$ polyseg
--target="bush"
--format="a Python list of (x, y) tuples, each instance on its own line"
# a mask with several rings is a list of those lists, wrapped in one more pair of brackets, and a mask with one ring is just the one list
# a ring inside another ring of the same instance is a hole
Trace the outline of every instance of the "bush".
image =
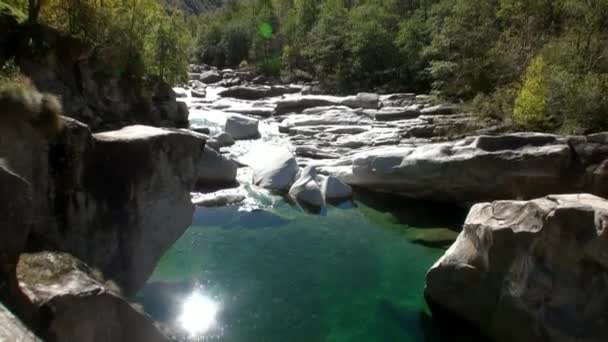
[(537, 56), (527, 69), (525, 79), (522, 87), (516, 100), (512, 118), (515, 123), (524, 127), (529, 128), (539, 127), (545, 123), (547, 119), (547, 99), (549, 91), (547, 77), (547, 67), (542, 56)]

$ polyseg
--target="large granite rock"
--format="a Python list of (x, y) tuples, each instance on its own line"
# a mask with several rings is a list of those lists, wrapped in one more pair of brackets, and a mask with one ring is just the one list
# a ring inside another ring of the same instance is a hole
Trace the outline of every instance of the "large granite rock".
[(216, 151), (208, 147), (205, 147), (202, 158), (197, 169), (197, 188), (215, 188), (225, 186), (230, 186), (236, 184), (236, 179), (238, 167), (235, 162), (225, 157)]
[(607, 313), (608, 309), (608, 254), (608, 201), (592, 195), (554, 195), (530, 201), (504, 201), (477, 204), (472, 208), (457, 240), (427, 274), (425, 294), (438, 319), (453, 322), (455, 316), (467, 320), (496, 341), (608, 341)]
[(36, 336), (16, 317), (5, 307), (0, 302), (0, 341), (4, 341), (27, 342), (39, 342), (43, 341)]
[(350, 160), (350, 165), (324, 168), (324, 173), (334, 174), (346, 183), (380, 191), (396, 193), (412, 198), (419, 198), (460, 203), (467, 202), (500, 199), (534, 198), (552, 193), (591, 192), (604, 196), (608, 189), (594, 186), (602, 179), (601, 161), (608, 158), (608, 154), (601, 143), (592, 143), (585, 137), (577, 137), (578, 149), (573, 148), (572, 139), (543, 134), (522, 133), (499, 136), (486, 136), (472, 137), (455, 142), (407, 147), (378, 148), (355, 154)]
[(50, 143), (25, 124), (17, 128), (0, 124), (0, 156), (9, 169), (30, 184), (32, 192), (32, 226), (30, 238), (42, 247), (48, 247), (71, 253), (88, 264), (102, 271), (106, 277), (115, 281), (128, 293), (136, 291), (148, 278), (158, 260), (191, 223), (193, 208), (189, 195), (198, 178), (198, 166), (203, 155), (205, 140), (194, 133), (143, 126), (132, 126), (120, 130), (92, 135), (87, 126), (67, 118), (64, 131)]
[(169, 341), (157, 327), (152, 319), (129, 304), (121, 295), (114, 285), (106, 281), (90, 267), (68, 254), (52, 252), (40, 252), (32, 254), (23, 254), (18, 267), (18, 276), (25, 293), (44, 315), (40, 333), (47, 341), (92, 341), (115, 342), (148, 341), (152, 342)]

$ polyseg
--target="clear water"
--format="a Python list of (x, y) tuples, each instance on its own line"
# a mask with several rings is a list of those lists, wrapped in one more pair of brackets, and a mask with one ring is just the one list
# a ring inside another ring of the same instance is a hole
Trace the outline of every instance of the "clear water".
[[(201, 341), (252, 341), (256, 342), (313, 341), (343, 342), (352, 341), (439, 341), (438, 332), (423, 299), (425, 273), (457, 234), (447, 228), (456, 228), (462, 221), (461, 212), (424, 205), (409, 204), (398, 198), (359, 196), (355, 202), (341, 207), (332, 207), (322, 216), (308, 214), (282, 200), (263, 210), (246, 212), (234, 207), (211, 209), (197, 209), (192, 226), (161, 260), (148, 284), (137, 298), (154, 318), (178, 326), (177, 321), (185, 299), (194, 291), (205, 295), (218, 305), (213, 310), (213, 328), (190, 339)], [(206, 320), (207, 312), (194, 313), (194, 322)]]

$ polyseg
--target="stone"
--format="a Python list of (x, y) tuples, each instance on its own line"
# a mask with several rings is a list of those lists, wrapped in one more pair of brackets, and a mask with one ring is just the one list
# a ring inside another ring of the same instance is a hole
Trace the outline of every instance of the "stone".
[(174, 88), (173, 90), (175, 93), (177, 98), (185, 98), (189, 97), (189, 92), (187, 89), (181, 88)]
[(191, 96), (194, 98), (206, 98), (206, 91), (203, 89), (192, 89), (191, 92)]
[(322, 192), (317, 180), (317, 173), (314, 166), (307, 166), (302, 170), (298, 179), (291, 187), (289, 191), (289, 196), (301, 205), (313, 209), (317, 210), (325, 206), (325, 200)]
[(297, 162), (294, 156), (288, 150), (280, 150), (272, 153), (268, 159), (261, 162), (257, 165), (253, 165), (253, 182), (254, 184), (263, 188), (279, 192), (287, 192), (294, 182), (299, 170)]
[(216, 192), (203, 194), (198, 194), (193, 197), (193, 204), (200, 207), (222, 207), (237, 204), (243, 202), (246, 198), (246, 194), (242, 193), (238, 190), (234, 192), (231, 188), (226, 190), (221, 190)]
[(43, 251), (43, 252), (22, 254), (17, 271), (20, 283), (28, 297), (43, 313), (42, 335), (49, 341), (95, 341), (99, 340), (123, 342), (138, 341), (163, 342), (170, 341), (159, 329), (151, 318), (135, 309), (127, 300), (122, 297), (116, 287), (102, 278), (91, 268), (69, 254)]
[(316, 159), (337, 159), (341, 157), (337, 153), (325, 152), (314, 146), (298, 146), (295, 150), (296, 155)]
[(208, 71), (201, 74), (199, 79), (198, 80), (206, 84), (211, 84), (216, 83), (222, 80), (223, 76), (216, 71)]
[(27, 342), (43, 342), (32, 332), (0, 302), (0, 341), (4, 341)]
[(411, 107), (400, 108), (394, 107), (385, 107), (378, 110), (365, 110), (361, 113), (375, 120), (380, 121), (391, 121), (405, 119), (412, 119), (420, 116), (421, 114), (420, 110), (413, 106)]
[(208, 135), (210, 134), (210, 129), (207, 127), (194, 127), (189, 129), (193, 130), (192, 131), (203, 134)]
[(197, 165), (197, 188), (214, 188), (226, 186), (231, 186), (236, 184), (236, 178), (238, 167), (235, 162), (227, 158), (211, 148), (206, 146), (203, 153), (203, 157)]
[(246, 100), (258, 100), (269, 96), (271, 88), (267, 86), (234, 86), (222, 91), (218, 95), (222, 97), (229, 97)]
[(437, 319), (452, 322), (455, 317), (471, 323), (495, 341), (608, 341), (608, 327), (605, 323), (608, 310), (608, 295), (605, 290), (608, 285), (608, 228), (608, 201), (589, 194), (553, 195), (528, 201), (501, 201), (477, 204), (471, 208), (462, 231), (454, 243), (427, 273), (425, 295)]
[(353, 108), (374, 109), (378, 109), (380, 105), (379, 95), (372, 93), (359, 93), (355, 96), (348, 97), (342, 101), (343, 105)]
[(236, 114), (232, 114), (227, 118), (225, 126), (225, 132), (230, 135), (233, 139), (238, 140), (260, 139), (260, 134), (258, 130), (259, 120), (247, 117), (247, 116)]
[(432, 106), (421, 110), (421, 113), (425, 115), (434, 115), (457, 114), (459, 111), (459, 107), (455, 105), (451, 104), (439, 104), (441, 105)]
[[(513, 134), (497, 137), (474, 137), (455, 142), (435, 144), (427, 144), (415, 147), (391, 147), (375, 149), (358, 153), (350, 158), (352, 165), (347, 172), (341, 167), (335, 175), (347, 184), (359, 186), (376, 191), (386, 191), (400, 194), (409, 198), (434, 200), (457, 203), (498, 199), (521, 198), (532, 198), (552, 193), (568, 192), (574, 189), (579, 189), (584, 185), (573, 169), (571, 150), (567, 144), (556, 140), (555, 136), (530, 134)], [(390, 139), (390, 130), (386, 138)]]
[(212, 148), (219, 151), (220, 148), (225, 147), (231, 146), (235, 144), (235, 140), (228, 134), (224, 132), (223, 132), (214, 136), (209, 140), (207, 145)]
[(333, 176), (325, 177), (321, 185), (321, 190), (326, 202), (330, 203), (334, 203), (350, 199), (353, 195), (352, 187), (344, 183), (337, 178)]
[(128, 295), (137, 291), (148, 278), (162, 255), (191, 224), (193, 209), (190, 196), (198, 177), (196, 166), (203, 157), (205, 139), (193, 132), (133, 125), (117, 131), (94, 134), (84, 124), (65, 118), (63, 132), (50, 142), (23, 127), (19, 129), (0, 125), (0, 156), (11, 171), (30, 184), (32, 195), (31, 210), (37, 214), (32, 216), (30, 237), (39, 242), (41, 248), (55, 248), (72, 254), (103, 273), (105, 277), (118, 283)]
[(331, 97), (321, 96), (308, 95), (292, 99), (279, 100), (276, 104), (274, 115), (281, 115), (289, 113), (300, 113), (306, 109), (311, 108), (318, 107), (340, 105), (340, 99)]

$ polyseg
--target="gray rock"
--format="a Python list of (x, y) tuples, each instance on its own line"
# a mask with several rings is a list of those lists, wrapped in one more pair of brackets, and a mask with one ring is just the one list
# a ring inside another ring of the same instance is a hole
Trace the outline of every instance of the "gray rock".
[(568, 192), (583, 186), (577, 175), (570, 172), (572, 164), (572, 152), (567, 144), (556, 140), (554, 136), (529, 134), (515, 134), (497, 137), (475, 137), (452, 143), (432, 144), (415, 147), (406, 147), (377, 149), (356, 154), (351, 158), (352, 166), (346, 173), (341, 167), (338, 174), (344, 182), (378, 191), (386, 191), (400, 194), (412, 198), (421, 198), (459, 203), (473, 201), (509, 198), (532, 198), (552, 193)]
[(190, 128), (192, 131), (203, 134), (208, 135), (210, 134), (210, 129), (207, 127), (200, 127), (196, 128)]
[(337, 178), (333, 176), (327, 176), (323, 181), (321, 185), (321, 190), (326, 202), (330, 203), (334, 203), (350, 199), (353, 195), (352, 187), (344, 183)]
[(290, 197), (305, 207), (317, 210), (325, 206), (325, 202), (323, 194), (317, 180), (317, 173), (314, 166), (307, 166), (302, 170), (298, 179), (291, 187), (289, 191)]
[(269, 96), (271, 88), (266, 86), (234, 86), (220, 92), (219, 96), (225, 97), (229, 97), (246, 100), (258, 100)]
[(425, 115), (434, 115), (457, 114), (459, 111), (459, 107), (455, 105), (451, 104), (441, 104), (435, 106), (429, 107), (421, 110), (421, 113)]
[(29, 183), (32, 190), (32, 210), (37, 214), (32, 216), (30, 236), (45, 246), (61, 249), (72, 254), (98, 269), (108, 278), (117, 282), (128, 295), (137, 291), (148, 278), (162, 255), (191, 224), (193, 210), (190, 195), (197, 179), (196, 167), (203, 155), (205, 140), (193, 133), (142, 126), (132, 126), (120, 130), (92, 135), (88, 128), (74, 120), (65, 119), (64, 131), (50, 143), (24, 128), (18, 130), (0, 125), (0, 155), (13, 172)]
[(425, 296), (430, 303), (436, 318), (451, 320), (454, 315), (474, 324), (484, 333), (496, 341), (608, 341), (608, 327), (605, 322), (608, 305), (608, 295), (605, 290), (608, 285), (608, 260), (605, 252), (608, 248), (606, 224), (608, 220), (608, 201), (589, 194), (572, 195), (554, 195), (530, 201), (504, 201), (477, 204), (471, 210), (457, 240), (427, 274)]
[(201, 74), (198, 80), (206, 84), (211, 84), (216, 83), (222, 80), (222, 75), (216, 71), (208, 71)]
[(316, 159), (334, 159), (341, 158), (339, 154), (328, 152), (323, 151), (318, 148), (314, 146), (298, 146), (295, 150), (296, 155)]
[(231, 146), (235, 144), (235, 140), (228, 134), (224, 132), (223, 132), (214, 136), (208, 141), (207, 145), (212, 148), (218, 151), (219, 151), (220, 148), (225, 147)]
[(181, 88), (174, 88), (173, 91), (174, 91), (177, 98), (185, 98), (189, 97), (189, 92), (187, 89)]
[(378, 94), (370, 93), (359, 93), (355, 96), (348, 97), (342, 101), (343, 105), (353, 108), (374, 109), (378, 109), (380, 105), (380, 102)]
[(196, 206), (205, 207), (222, 207), (237, 204), (244, 201), (246, 199), (246, 195), (238, 190), (228, 189), (226, 190), (221, 190), (216, 192), (204, 194), (200, 194), (193, 197), (193, 202)]
[(211, 148), (206, 146), (203, 153), (203, 157), (197, 165), (197, 188), (214, 188), (234, 185), (236, 182), (236, 178), (238, 167), (235, 162), (227, 158)]
[(203, 89), (192, 89), (191, 92), (191, 96), (194, 98), (205, 98), (206, 96), (206, 91)]
[(139, 341), (164, 342), (169, 340), (156, 326), (151, 318), (134, 308), (120, 295), (119, 290), (95, 273), (92, 268), (68, 254), (52, 252), (40, 252), (33, 254), (22, 254), (18, 268), (18, 275), (20, 283), (30, 300), (45, 313), (43, 334), (48, 340), (59, 341), (97, 341), (97, 340), (122, 342)]
[(0, 301), (0, 341), (4, 341), (27, 342), (41, 342), (42, 340), (37, 337), (16, 317), (6, 308), (5, 308)]
[(361, 113), (375, 120), (380, 121), (389, 121), (405, 119), (412, 119), (420, 116), (421, 114), (420, 110), (416, 107), (409, 107), (401, 108), (391, 107), (387, 107), (379, 110), (366, 110)]
[(317, 107), (340, 105), (340, 99), (336, 98), (327, 97), (321, 96), (314, 96), (304, 96), (294, 99), (289, 99), (278, 101), (276, 104), (274, 115), (281, 115), (289, 113), (300, 113), (306, 109)]
[(297, 162), (293, 155), (288, 150), (284, 150), (275, 152), (269, 160), (253, 166), (253, 181), (255, 185), (271, 190), (281, 192), (287, 192), (294, 182), (299, 170)]
[(258, 130), (259, 121), (242, 115), (237, 114), (233, 114), (227, 118), (225, 128), (225, 132), (236, 140), (241, 140), (256, 139), (260, 138), (260, 134)]

